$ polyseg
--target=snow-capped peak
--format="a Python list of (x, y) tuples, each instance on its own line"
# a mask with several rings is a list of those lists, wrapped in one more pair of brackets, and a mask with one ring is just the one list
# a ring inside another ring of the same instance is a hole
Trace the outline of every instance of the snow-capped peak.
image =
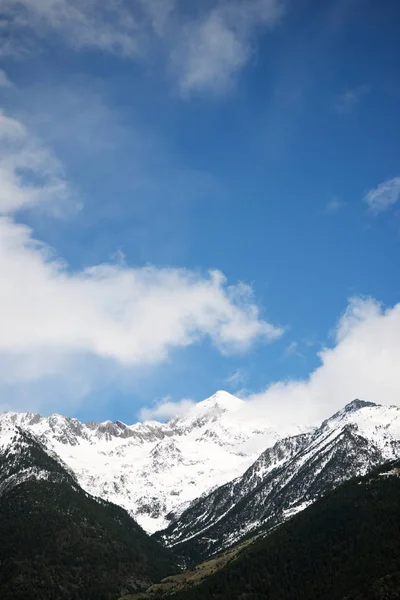
[(317, 437), (323, 432), (339, 432), (344, 428), (349, 426), (356, 429), (358, 433), (370, 442), (376, 444), (381, 450), (384, 457), (388, 459), (393, 458), (393, 451), (397, 457), (398, 440), (400, 440), (400, 408), (396, 406), (381, 405), (356, 399), (345, 406), (345, 407), (323, 422), (321, 426), (315, 433)]
[(237, 397), (224, 390), (219, 390), (214, 394), (210, 397), (203, 401), (197, 404), (196, 407), (201, 410), (208, 410), (213, 408), (217, 408), (222, 411), (234, 412), (242, 408), (245, 402)]
[(127, 426), (122, 421), (84, 424), (77, 420), (55, 415), (48, 417), (18, 413), (0, 414), (0, 422), (13, 422), (36, 435), (38, 439), (59, 456), (75, 473), (81, 485), (86, 491), (114, 502), (129, 510), (143, 527), (152, 532), (168, 525), (167, 514), (178, 514), (200, 495), (242, 474), (257, 458), (264, 449), (275, 442), (279, 436), (266, 425), (246, 421), (246, 411), (241, 409), (246, 403), (225, 391), (218, 391), (212, 396), (192, 407), (185, 416), (163, 423), (151, 421)]
[(176, 428), (181, 429), (189, 429), (202, 427), (209, 423), (217, 421), (222, 415), (236, 413), (244, 406), (245, 402), (225, 391), (219, 391), (205, 400), (195, 404), (183, 417), (173, 419), (168, 424), (172, 425)]
[(362, 400), (356, 399), (345, 405), (345, 407), (333, 415), (330, 419), (331, 420), (340, 418), (346, 414), (353, 413), (363, 408), (368, 407), (375, 407), (379, 406), (375, 403)]

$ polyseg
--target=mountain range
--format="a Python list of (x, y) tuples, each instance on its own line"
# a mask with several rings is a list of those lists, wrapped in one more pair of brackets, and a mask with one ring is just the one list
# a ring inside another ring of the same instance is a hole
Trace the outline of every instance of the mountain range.
[[(129, 426), (121, 422), (85, 423), (59, 415), (44, 417), (38, 414), (6, 412), (0, 415), (0, 457), (5, 456), (18, 437), (24, 435), (39, 444), (45, 454), (61, 467), (64, 485), (76, 486), (91, 497), (102, 499), (126, 509), (145, 531), (173, 550), (182, 564), (190, 565), (225, 550), (244, 539), (272, 529), (303, 509), (347, 479), (364, 474), (377, 465), (400, 457), (400, 408), (393, 406), (378, 405), (360, 400), (353, 401), (316, 428), (292, 427), (278, 433), (267, 423), (252, 421), (246, 413), (246, 402), (221, 391), (191, 408), (184, 416), (162, 423), (150, 421)], [(0, 479), (0, 495), (26, 481), (53, 481), (47, 471), (26, 461)]]
[(108, 500), (125, 508), (147, 532), (152, 533), (164, 528), (197, 498), (242, 474), (258, 457), (263, 450), (277, 441), (281, 436), (269, 426), (248, 420), (244, 410), (245, 402), (226, 392), (221, 391), (196, 405), (183, 417), (172, 419), (166, 423), (150, 421), (129, 426), (119, 421), (98, 423), (90, 422), (85, 424), (76, 419), (56, 414), (46, 418), (38, 414), (8, 412), (0, 414), (0, 445), (2, 436), (7, 427), (16, 425), (36, 436), (44, 446), (60, 458), (74, 474), (82, 488), (91, 494)]

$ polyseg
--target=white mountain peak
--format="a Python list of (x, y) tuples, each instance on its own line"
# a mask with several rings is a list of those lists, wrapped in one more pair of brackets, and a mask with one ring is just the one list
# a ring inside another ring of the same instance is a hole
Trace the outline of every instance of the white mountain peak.
[(175, 427), (184, 428), (200, 427), (205, 425), (208, 421), (209, 423), (217, 421), (223, 415), (231, 415), (237, 412), (244, 406), (245, 402), (242, 400), (225, 391), (218, 391), (210, 397), (202, 401), (195, 404), (183, 417), (173, 419), (168, 423)]
[(371, 440), (382, 442), (383, 439), (390, 437), (394, 439), (400, 439), (400, 408), (396, 406), (386, 405), (381, 405), (356, 399), (349, 403), (342, 409), (321, 424), (321, 429), (326, 428), (335, 429), (349, 424), (357, 426), (358, 430)]
[(210, 397), (197, 404), (196, 408), (206, 410), (213, 407), (217, 407), (225, 411), (231, 411), (233, 412), (241, 408), (245, 403), (244, 401), (224, 390), (219, 390), (214, 394)]

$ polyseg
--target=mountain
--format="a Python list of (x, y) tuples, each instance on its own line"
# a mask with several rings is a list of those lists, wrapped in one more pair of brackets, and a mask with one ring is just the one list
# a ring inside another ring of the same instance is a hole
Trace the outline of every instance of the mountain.
[(125, 510), (101, 499), (92, 497), (80, 487), (75, 476), (31, 434), (15, 425), (2, 424), (0, 435), (0, 597), (4, 600), (110, 600), (130, 591), (140, 590), (177, 569), (176, 563), (168, 551), (147, 535)]
[[(144, 599), (167, 597), (171, 600), (317, 600), (397, 600), (400, 595), (400, 461), (383, 466), (367, 475), (344, 483), (264, 537), (244, 546), (220, 568), (216, 560), (197, 567), (194, 571), (167, 579), (162, 583), (135, 597)], [(195, 575), (203, 570), (208, 574), (203, 581)]]
[(249, 469), (241, 476), (202, 497), (192, 505), (164, 531), (157, 533), (156, 537), (182, 557), (188, 564), (195, 563), (224, 550), (243, 539), (262, 530), (272, 529), (309, 505), (324, 494), (351, 477), (365, 474), (373, 467), (400, 456), (400, 409), (393, 406), (379, 406), (372, 403), (355, 400), (323, 423), (317, 430), (279, 440), (272, 447), (265, 450)]
[(166, 423), (151, 421), (128, 426), (120, 421), (82, 424), (79, 420), (55, 414), (49, 417), (31, 413), (4, 413), (0, 415), (0, 427), (16, 425), (33, 434), (70, 469), (83, 489), (91, 494), (113, 502), (126, 509), (146, 531), (153, 532), (164, 528), (198, 497), (243, 474), (265, 448), (272, 445), (280, 436), (267, 425), (251, 421), (246, 414), (245, 402), (226, 392), (220, 391), (211, 397), (195, 405), (184, 417), (172, 419)]
[(286, 437), (272, 429), (268, 423), (256, 421), (248, 414), (246, 402), (220, 390), (209, 398), (193, 406), (184, 416), (172, 419), (165, 423), (150, 421), (129, 426), (121, 422), (85, 423), (59, 415), (47, 417), (31, 413), (0, 413), (0, 446), (6, 428), (18, 426), (21, 430), (36, 437), (50, 455), (60, 463), (86, 492), (114, 503), (126, 509), (147, 532), (157, 532), (157, 538), (180, 553), (187, 561), (200, 560), (224, 549), (257, 531), (259, 527), (274, 527), (347, 478), (364, 473), (370, 468), (399, 455), (400, 423), (400, 409), (355, 400), (323, 423), (318, 429), (290, 428)]

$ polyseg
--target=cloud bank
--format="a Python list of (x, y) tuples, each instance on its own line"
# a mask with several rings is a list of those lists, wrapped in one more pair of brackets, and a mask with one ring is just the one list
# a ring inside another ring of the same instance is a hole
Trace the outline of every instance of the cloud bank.
[(183, 399), (178, 402), (172, 402), (169, 398), (165, 398), (156, 403), (153, 407), (145, 407), (140, 410), (139, 418), (143, 421), (153, 420), (164, 421), (168, 420), (173, 417), (179, 417), (188, 413), (196, 404), (193, 400), (187, 399)]
[(282, 330), (261, 318), (259, 310), (253, 300), (251, 288), (243, 283), (228, 285), (222, 273), (215, 271), (204, 273), (178, 268), (159, 268), (152, 266), (132, 268), (122, 262), (98, 264), (75, 272), (50, 248), (36, 239), (29, 227), (16, 221), (15, 217), (21, 209), (36, 210), (43, 205), (52, 208), (75, 200), (75, 195), (58, 162), (49, 149), (39, 145), (20, 122), (0, 113), (0, 372), (3, 383), (35, 382), (41, 379), (68, 376), (73, 365), (88, 355), (129, 369), (165, 361), (172, 349), (189, 346), (208, 336), (221, 353), (245, 351), (258, 339), (271, 341), (282, 335)]
[(319, 354), (321, 365), (311, 373), (308, 379), (275, 383), (260, 394), (250, 396), (248, 400), (252, 410), (259, 411), (267, 418), (281, 425), (289, 421), (303, 423), (317, 422), (356, 398), (383, 404), (400, 404), (400, 374), (398, 366), (400, 362), (400, 303), (386, 310), (376, 300), (355, 298), (351, 300), (344, 314), (338, 322), (335, 332), (335, 344), (331, 347), (323, 348)]
[[(400, 303), (390, 308), (385, 308), (373, 299), (354, 298), (350, 302), (345, 312), (337, 323), (334, 334), (334, 345), (324, 348), (319, 352), (320, 364), (305, 380), (292, 380), (275, 382), (262, 392), (245, 396), (246, 403), (242, 419), (262, 419), (284, 433), (290, 430), (290, 426), (294, 424), (310, 425), (319, 423), (349, 402), (356, 398), (377, 403), (400, 405)], [(158, 414), (168, 413), (168, 417), (173, 415), (173, 406), (169, 400), (166, 412), (161, 404), (157, 406)], [(179, 402), (177, 407), (180, 415), (184, 407)]]
[(52, 256), (48, 248), (35, 241), (29, 228), (4, 218), (0, 222), (0, 270), (2, 277), (0, 285), (0, 352), (28, 354), (47, 349), (69, 352), (90, 352), (100, 357), (113, 359), (125, 365), (135, 365), (155, 363), (166, 359), (170, 348), (187, 346), (208, 335), (221, 352), (246, 350), (259, 336), (272, 341), (281, 335), (282, 330), (260, 319), (258, 310), (251, 300), (251, 289), (243, 284), (228, 287), (222, 274), (216, 271), (203, 275), (184, 269), (147, 267), (134, 269), (120, 264), (101, 264), (76, 272), (69, 271), (65, 264)]

